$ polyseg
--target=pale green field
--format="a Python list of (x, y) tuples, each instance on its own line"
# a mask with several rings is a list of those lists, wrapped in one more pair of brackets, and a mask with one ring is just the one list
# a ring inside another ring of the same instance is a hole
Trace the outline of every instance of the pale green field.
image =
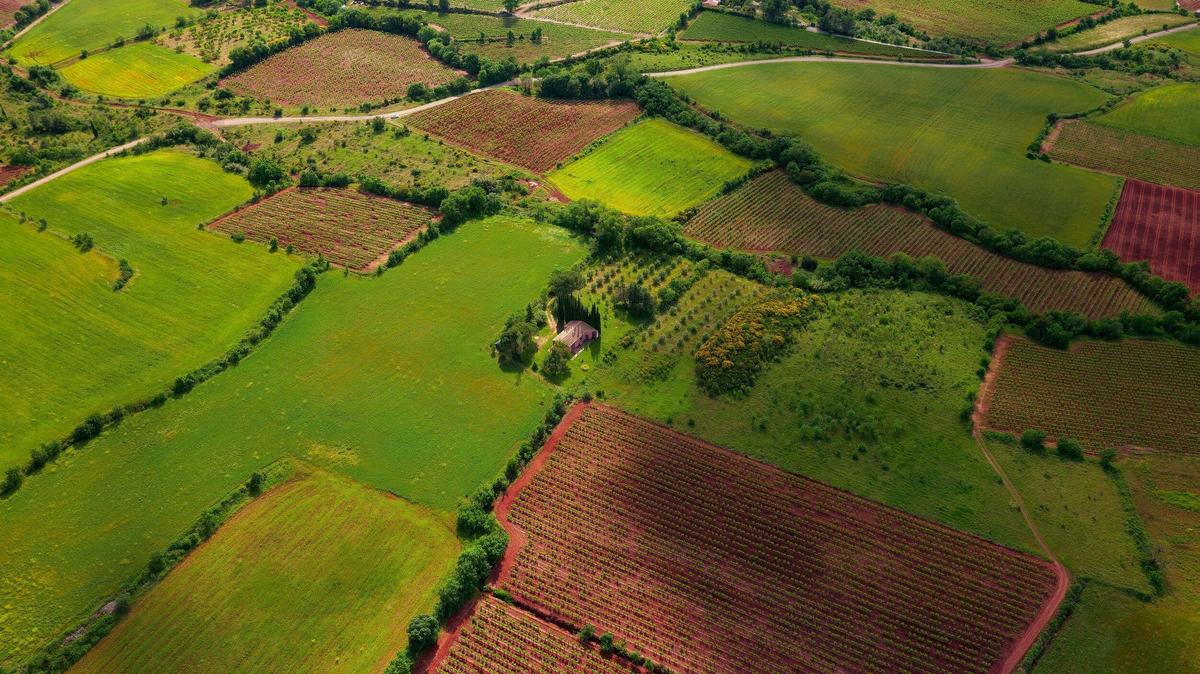
[(688, 0), (580, 0), (538, 10), (532, 15), (563, 22), (599, 28), (645, 34), (658, 34), (676, 23), (681, 13), (687, 12), (692, 3)]
[(71, 0), (13, 43), (8, 53), (22, 65), (42, 64), (47, 65), (78, 55), (83, 50), (92, 50), (110, 45), (118, 38), (134, 38), (141, 27), (148, 24), (157, 27), (173, 26), (177, 17), (198, 15), (202, 10), (191, 6), (187, 0)]
[[(537, 377), (502, 370), (489, 352), (507, 317), (539, 294), (553, 269), (569, 267), (585, 255), (585, 248), (561, 230), (506, 216), (466, 224), (378, 278), (325, 273), (312, 293), (252, 356), (180, 399), (134, 417), (77, 452), (70, 452), (0, 505), (0, 597), (0, 666), (10, 666), (93, 610), (210, 505), (263, 466), (281, 457), (295, 456), (449, 515), (458, 499), (495, 475), (543, 417), (552, 390)], [(213, 293), (228, 302), (237, 292)]]
[(814, 33), (799, 27), (792, 27), (715, 11), (705, 11), (698, 16), (679, 37), (685, 40), (729, 42), (758, 42), (778, 43), (798, 48), (882, 57), (899, 57), (925, 59), (946, 57), (936, 53), (897, 46), (881, 44), (820, 33)]
[(279, 486), (244, 508), (136, 604), (130, 614), (70, 671), (80, 674), (185, 671), (193, 673), (319, 671), (380, 672), (395, 652), (405, 646), (407, 621), (434, 604), (434, 589), (453, 564), (460, 547), (452, 527), (424, 509), (333, 474), (317, 471)]
[(1026, 159), (1025, 150), (1043, 126), (1048, 112), (1085, 111), (1106, 100), (1102, 91), (1067, 79), (1015, 69), (955, 70), (886, 65), (822, 63), (771, 63), (669, 78), (666, 82), (693, 97), (704, 108), (717, 111), (742, 124), (796, 134), (815, 146), (828, 162), (854, 175), (877, 181), (907, 183), (955, 198), (964, 210), (997, 229), (1017, 228), (1034, 237), (1051, 236), (1071, 245), (1085, 246), (1098, 228), (1105, 207), (1117, 189), (1117, 179), (1074, 168)]
[(1074, 0), (1020, 0), (1016, 2), (1005, 0), (943, 0), (936, 2), (919, 0), (835, 0), (834, 4), (860, 10), (869, 6), (880, 15), (895, 13), (903, 20), (932, 35), (945, 35), (967, 38), (976, 38), (989, 42), (1005, 44), (1018, 41), (1075, 18), (1098, 12), (1097, 6)]
[(61, 73), (66, 81), (87, 92), (118, 98), (140, 99), (161, 96), (200, 79), (215, 71), (215, 67), (187, 54), (181, 53), (147, 42), (138, 42), (90, 56), (62, 68)]
[[(163, 391), (177, 377), (225, 353), (289, 285), (302, 260), (268, 253), (261, 247), (239, 245), (196, 228), (252, 196), (248, 182), (183, 151), (166, 150), (134, 157), (102, 161), (55, 180), (13, 200), (14, 209), (27, 212), (33, 221), (21, 224), (8, 215), (0, 223), (0, 311), (9, 326), (0, 345), (0, 409), (0, 469), (26, 461), (32, 448), (66, 434), (89, 415)], [(111, 286), (118, 276), (116, 260), (126, 258), (136, 274), (123, 290), (114, 293)], [(94, 251), (82, 256), (64, 239), (80, 232), (88, 232), (95, 240)], [(35, 221), (46, 218), (49, 231), (37, 234)]]
[(1080, 51), (1112, 45), (1126, 39), (1140, 36), (1146, 33), (1152, 33), (1193, 21), (1195, 18), (1171, 14), (1147, 14), (1123, 17), (1065, 37), (1047, 44), (1048, 48), (1053, 51)]
[(745, 174), (753, 166), (750, 161), (733, 154), (702, 134), (657, 118), (644, 121), (616, 132), (591, 152), (547, 175), (547, 179), (572, 200), (595, 199), (624, 212), (636, 215), (655, 215), (668, 217), (718, 194), (724, 183)]
[(1200, 145), (1200, 84), (1190, 83), (1180, 83), (1159, 87), (1138, 95), (1107, 113), (1091, 120), (1095, 123), (1191, 145)]

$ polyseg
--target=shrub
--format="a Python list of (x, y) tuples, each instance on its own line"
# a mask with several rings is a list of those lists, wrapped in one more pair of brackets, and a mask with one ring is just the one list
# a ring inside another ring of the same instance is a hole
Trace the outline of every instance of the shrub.
[(549, 351), (542, 365), (542, 372), (549, 378), (555, 380), (561, 379), (567, 375), (569, 371), (569, 363), (573, 355), (571, 349), (564, 343), (553, 339)]
[(15, 468), (11, 468), (6, 471), (4, 479), (0, 486), (0, 496), (6, 496), (18, 490), (23, 482), (21, 471)]
[(1022, 433), (1020, 440), (1021, 445), (1028, 450), (1037, 453), (1041, 453), (1045, 451), (1045, 446), (1046, 432), (1036, 429), (1028, 429)]
[(440, 627), (436, 618), (428, 614), (421, 614), (414, 617), (408, 624), (407, 631), (409, 641), (408, 646), (409, 654), (419, 655), (436, 644)]
[(1083, 451), (1082, 447), (1077, 441), (1067, 438), (1060, 438), (1057, 443), (1056, 447), (1056, 451), (1058, 455), (1064, 458), (1075, 460), (1083, 460)]

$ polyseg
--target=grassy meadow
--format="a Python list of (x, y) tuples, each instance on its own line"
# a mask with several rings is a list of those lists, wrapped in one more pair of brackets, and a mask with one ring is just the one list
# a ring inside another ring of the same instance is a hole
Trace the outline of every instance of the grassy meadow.
[(435, 587), (450, 569), (460, 548), (452, 527), (424, 509), (328, 472), (316, 471), (282, 484), (248, 505), (134, 605), (133, 611), (71, 670), (77, 674), (143, 671), (213, 672), (381, 671), (395, 652), (405, 646), (407, 621), (433, 604)]
[(1193, 18), (1172, 13), (1146, 14), (1123, 17), (1077, 33), (1071, 34), (1046, 45), (1052, 51), (1082, 51), (1111, 45), (1127, 39), (1177, 26), (1194, 20)]
[[(90, 414), (145, 397), (166, 388), (173, 379), (226, 352), (289, 285), (302, 260), (269, 254), (258, 246), (238, 246), (226, 238), (196, 230), (198, 226), (250, 198), (252, 191), (245, 179), (224, 172), (216, 164), (181, 151), (165, 150), (147, 154), (103, 161), (59, 178), (12, 201), (13, 210), (27, 213), (30, 221), (22, 224), (6, 213), (0, 223), (0, 314), (10, 318), (5, 340), (0, 340), (0, 407), (0, 467), (6, 468), (27, 459), (31, 448), (65, 434)], [(127, 259), (135, 274), (123, 290), (114, 293), (118, 259)], [(94, 249), (82, 256), (66, 239), (84, 231), (94, 238)], [(46, 219), (48, 230), (38, 234), (36, 221)]]
[(196, 57), (164, 48), (149, 42), (137, 42), (120, 48), (106, 51), (72, 63), (61, 69), (61, 74), (66, 81), (87, 92), (118, 98), (138, 99), (162, 96), (202, 78), (215, 70), (214, 66), (205, 63)]
[(548, 181), (573, 200), (595, 199), (624, 212), (635, 215), (672, 216), (719, 193), (724, 184), (745, 174), (752, 166), (751, 162), (726, 150), (703, 134), (654, 118), (627, 127), (617, 132), (579, 159), (547, 175)]
[(148, 24), (157, 27), (173, 26), (177, 17), (199, 15), (202, 10), (190, 5), (188, 0), (71, 0), (13, 43), (8, 53), (21, 65), (48, 65), (79, 55), (82, 50), (93, 50), (108, 46), (119, 38), (133, 39), (140, 28)]
[(131, 418), (77, 452), (70, 452), (0, 505), (0, 595), (0, 666), (10, 665), (92, 610), (208, 506), (268, 462), (292, 455), (448, 515), (459, 498), (493, 476), (542, 418), (552, 390), (537, 377), (501, 370), (489, 351), (507, 316), (541, 292), (552, 269), (569, 266), (583, 257), (585, 248), (560, 230), (507, 216), (467, 224), (378, 278), (326, 273), (316, 288), (260, 348), (237, 367), (200, 386), (184, 398)]
[(760, 42), (776, 43), (799, 48), (869, 56), (917, 58), (938, 58), (938, 54), (926, 51), (853, 39), (821, 33), (814, 33), (800, 28), (771, 23), (737, 15), (719, 12), (705, 11), (696, 18), (679, 37), (684, 40), (718, 42)]
[(1200, 83), (1179, 83), (1155, 88), (1137, 96), (1107, 113), (1092, 119), (1093, 123), (1191, 145), (1200, 145), (1200, 115), (1196, 115), (1200, 107)]
[[(632, 39), (636, 37), (629, 33), (524, 19), (510, 16), (493, 16), (474, 14), (413, 11), (404, 13), (419, 16), (445, 29), (458, 41), (463, 53), (475, 53), (490, 59), (501, 60), (511, 56), (519, 62), (531, 63), (544, 56), (550, 59), (563, 58), (595, 48)], [(529, 39), (535, 29), (541, 29), (542, 37), (538, 44)], [(506, 42), (509, 31), (515, 36), (512, 46)], [(482, 35), (486, 41), (479, 42)]]
[[(928, 34), (978, 39), (988, 42), (1003, 44), (1017, 42), (1059, 24), (1096, 12), (1096, 6), (1076, 0), (1022, 0), (1016, 3), (991, 0), (946, 0), (939, 2), (924, 0), (875, 0), (869, 4), (880, 16), (893, 13)], [(834, 4), (857, 10), (865, 8), (868, 4), (862, 0), (835, 0)]]
[(1071, 245), (1085, 246), (1100, 226), (1101, 215), (1117, 187), (1117, 179), (1074, 168), (1026, 159), (1025, 150), (1045, 123), (1048, 112), (1085, 111), (1105, 102), (1103, 91), (1062, 78), (1015, 69), (953, 70), (865, 64), (780, 63), (678, 76), (666, 81), (695, 99), (702, 107), (719, 112), (742, 124), (795, 134), (814, 145), (826, 160), (854, 175), (875, 181), (902, 182), (954, 197), (966, 211), (998, 229), (1016, 228), (1034, 237), (1051, 236)]

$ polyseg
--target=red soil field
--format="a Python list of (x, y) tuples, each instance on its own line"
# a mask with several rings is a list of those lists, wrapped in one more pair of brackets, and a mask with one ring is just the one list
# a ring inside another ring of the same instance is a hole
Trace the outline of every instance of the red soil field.
[(5, 186), (24, 175), (32, 170), (32, 168), (25, 166), (4, 165), (0, 167), (0, 187)]
[(1000, 669), (1052, 593), (1057, 579), (1050, 563), (791, 474), (606, 406), (590, 405), (565, 420), (561, 440), (548, 442), (543, 467), (525, 482), (497, 514), (506, 528), (527, 535), (514, 537), (515, 563), (502, 570), (498, 583), (522, 606), (572, 627), (588, 624), (627, 642), (627, 648), (678, 671), (717, 674), (798, 671), (843, 672), (986, 672)]
[(558, 163), (581, 151), (594, 141), (619, 129), (640, 114), (638, 106), (630, 101), (549, 101), (502, 90), (490, 90), (461, 98), (444, 105), (429, 109), (408, 118), (409, 123), (463, 147), (536, 172), (544, 172), (554, 169)]
[(1200, 292), (1200, 192), (1151, 184), (1130, 179), (1125, 185), (1112, 223), (1103, 241), (1103, 246), (1112, 250), (1128, 261), (1148, 260), (1152, 271), (1164, 279), (1186, 283), (1193, 293)]
[(346, 29), (326, 34), (277, 54), (221, 82), (236, 93), (270, 100), (283, 105), (356, 106), (361, 103), (404, 98), (409, 84), (420, 83), (432, 87), (455, 79), (461, 74), (433, 59), (418, 42), (407, 37), (368, 30)]
[(1061, 122), (1058, 136), (1054, 141), (1049, 153), (1053, 159), (1088, 168), (1158, 184), (1170, 185), (1200, 191), (1200, 171), (1195, 170), (1200, 163), (1200, 147), (1186, 145), (1118, 129), (1075, 120)]
[(691, 237), (719, 248), (734, 248), (764, 253), (775, 252), (834, 259), (854, 249), (885, 257), (901, 251), (915, 258), (933, 256), (942, 260), (950, 271), (979, 278), (985, 292), (1018, 299), (1031, 311), (1072, 310), (1094, 319), (1116, 316), (1123, 312), (1154, 313), (1153, 305), (1121, 280), (1102, 274), (1050, 270), (1003, 257), (939, 229), (921, 215), (902, 209), (877, 204), (859, 209), (845, 209), (824, 205), (811, 198), (782, 172), (771, 172), (759, 177), (735, 191), (705, 205), (686, 225), (685, 232)]
[(302, 188), (286, 190), (226, 216), (209, 225), (210, 229), (229, 234), (244, 234), (249, 240), (265, 243), (275, 236), (281, 249), (291, 245), (300, 252), (312, 255), (321, 253), (332, 263), (358, 270), (369, 270), (397, 246), (413, 237), (432, 220), (432, 211), (404, 202), (344, 189)]

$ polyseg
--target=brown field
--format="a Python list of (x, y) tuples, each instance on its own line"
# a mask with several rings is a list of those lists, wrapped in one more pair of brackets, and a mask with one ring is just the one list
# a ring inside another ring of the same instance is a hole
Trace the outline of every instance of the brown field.
[(639, 115), (641, 111), (635, 103), (627, 101), (568, 102), (549, 101), (502, 90), (492, 90), (468, 96), (414, 115), (407, 120), (411, 125), (428, 131), (463, 147), (539, 173), (554, 169), (558, 163), (581, 151), (594, 141), (619, 129)]
[(0, 165), (0, 187), (6, 186), (32, 170), (32, 167), (11, 165)]
[(455, 79), (461, 74), (432, 58), (417, 41), (406, 37), (369, 30), (347, 29), (324, 35), (286, 50), (226, 79), (222, 83), (236, 93), (269, 100), (284, 105), (348, 106), (404, 98), (409, 84), (420, 83), (432, 87)]
[(210, 225), (210, 229), (229, 234), (244, 234), (247, 239), (264, 243), (275, 237), (281, 250), (291, 245), (300, 252), (312, 255), (322, 254), (332, 263), (358, 270), (367, 270), (399, 244), (413, 237), (431, 221), (432, 212), (424, 208), (392, 199), (341, 189), (302, 188), (286, 190), (224, 217)]
[(986, 672), (1019, 655), (1015, 646), (1061, 582), (1050, 563), (785, 472), (603, 405), (573, 408), (530, 470), (496, 508), (514, 540), (497, 582), (522, 606), (574, 628), (587, 624), (626, 642), (626, 647), (678, 672), (735, 673), (810, 671)]
[(15, 12), (22, 6), (26, 4), (30, 4), (33, 0), (0, 0), (0, 26), (8, 26), (13, 24)]
[(1076, 121), (1069, 121), (1062, 124), (1057, 138), (1050, 151), (1050, 155), (1057, 160), (1076, 165), (1158, 184), (1169, 185), (1200, 191), (1200, 171), (1195, 170), (1200, 164), (1200, 147), (1190, 146), (1105, 126)]
[(897, 208), (877, 204), (859, 209), (829, 207), (810, 198), (781, 171), (763, 175), (735, 192), (707, 204), (686, 224), (687, 235), (719, 248), (734, 248), (760, 252), (774, 252), (834, 259), (854, 249), (885, 257), (901, 251), (915, 258), (932, 255), (944, 261), (949, 271), (979, 277), (985, 292), (1018, 299), (1031, 311), (1072, 310), (1094, 319), (1119, 315), (1123, 311), (1152, 314), (1154, 306), (1125, 283), (1108, 275), (1051, 270), (998, 255), (935, 227), (924, 216)]
[(1193, 293), (1200, 292), (1200, 192), (1130, 180), (1125, 185), (1112, 223), (1103, 241), (1103, 246), (1112, 250), (1128, 261), (1148, 260), (1152, 271), (1165, 279), (1186, 283)]
[(1197, 394), (1197, 383), (1200, 379), (1200, 349), (1163, 341), (1127, 340), (1116, 342), (1082, 341), (1065, 351), (1043, 347), (1023, 338), (1015, 338), (1008, 347), (996, 376), (984, 424), (989, 428), (1020, 433), (1030, 428), (1044, 430), (1052, 438), (1067, 437), (1078, 440), (1090, 451), (1114, 448), (1200, 454), (1200, 398)]

